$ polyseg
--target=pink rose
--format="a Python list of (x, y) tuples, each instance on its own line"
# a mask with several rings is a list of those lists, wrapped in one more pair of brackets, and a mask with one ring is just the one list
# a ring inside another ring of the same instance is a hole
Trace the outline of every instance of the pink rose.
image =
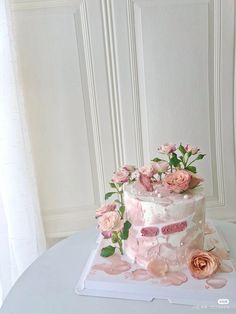
[(122, 168), (130, 172), (131, 174), (134, 170), (135, 172), (136, 167), (135, 169), (135, 166), (131, 165), (124, 165)]
[(196, 249), (191, 251), (187, 259), (187, 264), (190, 272), (193, 277), (198, 279), (202, 279), (207, 278), (216, 273), (219, 268), (220, 264), (220, 260), (217, 256), (210, 252), (199, 250), (201, 249)]
[(127, 170), (123, 168), (122, 168), (118, 170), (113, 174), (112, 181), (116, 183), (123, 183), (128, 182), (130, 176), (130, 172)]
[(190, 173), (191, 177), (190, 184), (189, 183), (189, 188), (192, 189), (199, 185), (202, 181), (203, 183), (203, 178), (202, 178), (197, 175), (193, 173)]
[(175, 144), (165, 143), (166, 144), (162, 144), (159, 148), (158, 151), (161, 153), (167, 154), (174, 153), (172, 152), (176, 151), (176, 146)]
[(104, 233), (104, 232), (115, 231), (120, 231), (123, 227), (124, 223), (119, 214), (117, 213), (119, 212), (112, 211), (111, 212), (107, 212), (99, 218), (98, 222), (100, 230)]
[(116, 204), (115, 202), (111, 202), (111, 203), (106, 204), (101, 207), (98, 209), (96, 211), (95, 217), (97, 218), (101, 216), (107, 212), (114, 211), (116, 208)]
[(154, 190), (152, 182), (150, 177), (142, 174), (140, 173), (139, 177), (139, 181), (141, 185), (145, 188), (146, 191), (152, 192)]
[(156, 172), (160, 173), (164, 173), (168, 171), (169, 167), (169, 163), (166, 161), (160, 161), (155, 163), (154, 162), (153, 166), (156, 171)]
[(194, 155), (197, 154), (200, 149), (198, 147), (192, 146), (188, 144), (185, 146), (186, 153), (187, 152), (191, 152), (193, 156)]
[(143, 175), (151, 178), (156, 172), (156, 171), (152, 164), (148, 164), (150, 165), (146, 165), (140, 168), (139, 169), (139, 173)]
[(164, 181), (164, 185), (171, 191), (178, 193), (180, 193), (187, 190), (189, 187), (191, 179), (191, 176), (188, 171), (184, 170), (178, 170), (165, 176)]

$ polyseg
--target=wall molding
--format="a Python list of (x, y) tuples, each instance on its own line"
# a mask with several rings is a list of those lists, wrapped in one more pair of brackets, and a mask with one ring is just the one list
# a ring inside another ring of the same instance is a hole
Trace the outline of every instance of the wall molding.
[[(83, 98), (85, 116), (88, 139), (90, 161), (92, 174), (96, 175), (96, 179), (92, 180), (95, 204), (83, 206), (79, 206), (75, 209), (54, 209), (52, 214), (50, 208), (42, 208), (42, 213), (45, 224), (46, 238), (55, 238), (68, 236), (82, 228), (93, 223), (95, 210), (103, 199), (105, 190), (105, 179), (99, 122), (97, 98), (95, 86), (95, 79), (93, 67), (93, 61), (91, 43), (89, 31), (89, 24), (86, 4), (85, 0), (47, 0), (43, 1), (18, 2), (11, 4), (13, 11), (18, 11), (29, 14), (34, 11), (50, 9), (50, 13), (54, 13), (54, 9), (65, 14), (69, 14), (73, 17), (77, 47), (77, 51), (80, 67), (80, 75), (82, 84)], [(63, 7), (63, 12), (59, 9)]]
[[(103, 198), (105, 191), (105, 178), (103, 162), (102, 149), (100, 130), (99, 124), (97, 99), (95, 85), (95, 81), (91, 44), (89, 29), (88, 17), (87, 12), (85, 0), (80, 3), (79, 10), (79, 15), (77, 10), (74, 14), (74, 17), (76, 33), (78, 54), (80, 61), (80, 65), (82, 69), (85, 60), (85, 67), (86, 75), (81, 75), (81, 79), (85, 78), (83, 86), (84, 99), (84, 103), (86, 103), (85, 98), (86, 91), (88, 88), (88, 94), (90, 109), (90, 115), (92, 131), (92, 135), (94, 144), (95, 154), (94, 154), (96, 169), (92, 169), (97, 172), (98, 186), (94, 186), (94, 190), (99, 189), (100, 198), (99, 203), (103, 200)], [(81, 30), (83, 42), (83, 50), (84, 56), (82, 56), (82, 61), (79, 52), (80, 51), (79, 36), (79, 29), (78, 27), (79, 17), (81, 22)], [(89, 140), (90, 154), (90, 159), (93, 154), (93, 148), (91, 147), (91, 143)], [(91, 127), (87, 125), (87, 131)], [(91, 159), (91, 165), (95, 164)]]
[(221, 76), (222, 78), (221, 65), (221, 0), (206, 0), (198, 1), (194, 0), (177, 2), (176, 0), (165, 1), (159, 0), (152, 0), (148, 1), (140, 0), (127, 0), (128, 26), (129, 31), (130, 47), (131, 69), (132, 76), (133, 94), (135, 94), (134, 101), (136, 109), (136, 131), (137, 137), (136, 141), (138, 144), (140, 149), (143, 153), (144, 160), (150, 160), (150, 155), (149, 134), (147, 116), (147, 106), (145, 92), (145, 79), (143, 58), (142, 35), (142, 9), (146, 7), (152, 7), (158, 4), (164, 5), (175, 4), (181, 5), (182, 4), (204, 4), (208, 6), (208, 12), (210, 12), (210, 6), (213, 6), (213, 16), (214, 24), (212, 29), (214, 41), (213, 46), (214, 60), (213, 73), (214, 71), (213, 86), (214, 99), (209, 99), (209, 105), (214, 111), (214, 119), (212, 129), (210, 132), (210, 137), (214, 139), (212, 143), (213, 149), (216, 153), (216, 161), (211, 163), (217, 174), (214, 179), (214, 175), (212, 172), (212, 180), (214, 185), (213, 190), (213, 195), (208, 196), (207, 207), (221, 207), (225, 205), (225, 199), (224, 180), (218, 178), (224, 178), (223, 164), (221, 118), (222, 98), (222, 91)]
[[(143, 147), (142, 121), (141, 120), (141, 105), (140, 92), (139, 87), (141, 83), (139, 80), (138, 69), (137, 53), (137, 49), (135, 35), (135, 28), (134, 11), (133, 4), (132, 0), (127, 0), (127, 12), (128, 24), (129, 44), (130, 42), (129, 49), (129, 55), (131, 67), (130, 71), (131, 71), (132, 88), (133, 106), (134, 117), (135, 135), (136, 158), (139, 166), (143, 165), (145, 163), (144, 158), (144, 153), (149, 147)], [(145, 99), (141, 100), (146, 103)], [(145, 88), (145, 86), (142, 87)]]
[(124, 165), (125, 157), (124, 140), (122, 118), (122, 114), (120, 94), (120, 90), (118, 72), (117, 51), (116, 46), (114, 26), (113, 6), (112, 4), (113, 2), (109, 0), (101, 0), (102, 15), (104, 36), (104, 41), (106, 57), (106, 63), (108, 79), (108, 85), (109, 95), (111, 114), (112, 123), (113, 139), (115, 158), (115, 164), (118, 169), (123, 163)]

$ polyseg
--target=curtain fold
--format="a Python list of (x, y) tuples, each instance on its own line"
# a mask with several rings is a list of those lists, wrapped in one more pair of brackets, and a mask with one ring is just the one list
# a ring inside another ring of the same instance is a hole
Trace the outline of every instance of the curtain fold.
[(45, 239), (38, 198), (28, 131), (25, 116), (23, 98), (17, 73), (17, 66), (16, 62), (10, 10), (8, 0), (0, 0), (0, 304), (16, 280), (22, 273), (45, 249)]

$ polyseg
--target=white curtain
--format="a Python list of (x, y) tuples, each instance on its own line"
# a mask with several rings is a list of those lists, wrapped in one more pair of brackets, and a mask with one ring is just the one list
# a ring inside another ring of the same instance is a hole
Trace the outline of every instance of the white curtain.
[(28, 133), (25, 119), (23, 99), (18, 80), (16, 62), (12, 34), (10, 12), (8, 0), (0, 0), (0, 304), (15, 281), (22, 273), (45, 249), (45, 241), (43, 228), (40, 214), (40, 210), (34, 173)]

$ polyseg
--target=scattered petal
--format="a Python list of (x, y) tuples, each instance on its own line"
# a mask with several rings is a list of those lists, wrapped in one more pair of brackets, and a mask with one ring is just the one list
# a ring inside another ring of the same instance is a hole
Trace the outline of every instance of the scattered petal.
[(140, 281), (145, 281), (153, 277), (152, 276), (151, 274), (146, 271), (148, 270), (142, 269), (136, 269), (136, 270), (129, 272), (125, 273), (125, 277), (128, 279)]
[(183, 273), (181, 272), (168, 272), (167, 275), (160, 280), (160, 284), (166, 286), (173, 285), (178, 286), (182, 284), (188, 280), (187, 276)]
[(212, 251), (215, 255), (222, 259), (229, 260), (230, 258), (229, 254), (225, 248), (220, 248), (218, 247), (213, 250)]
[(149, 273), (155, 277), (161, 277), (165, 275), (168, 270), (168, 264), (164, 261), (166, 260), (157, 257), (155, 258), (154, 258), (149, 262), (147, 266), (147, 270)]
[(219, 267), (218, 271), (221, 272), (230, 273), (228, 272), (233, 272), (234, 268), (233, 270), (233, 267), (227, 264), (222, 262), (220, 266)]
[(206, 288), (208, 289), (210, 287), (215, 289), (219, 289), (224, 287), (226, 285), (227, 281), (225, 278), (220, 278), (214, 277), (216, 278), (210, 278), (206, 280), (206, 285), (207, 283)]

